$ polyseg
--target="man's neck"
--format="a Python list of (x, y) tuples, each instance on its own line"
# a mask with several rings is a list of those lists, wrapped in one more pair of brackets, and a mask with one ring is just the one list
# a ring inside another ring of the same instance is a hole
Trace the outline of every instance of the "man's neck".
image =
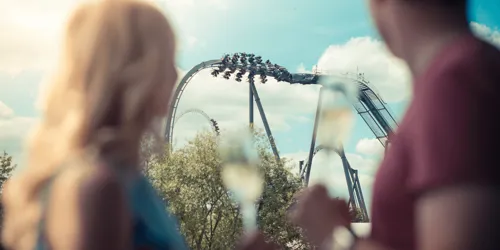
[(465, 13), (461, 14), (459, 9), (455, 10), (444, 10), (430, 7), (426, 5), (406, 4), (399, 6), (400, 10), (398, 13), (405, 16), (400, 16), (401, 20), (407, 20), (401, 23), (399, 29), (405, 33), (400, 34), (402, 39), (400, 46), (399, 56), (407, 62), (414, 77), (417, 77), (427, 70), (428, 65), (441, 50), (448, 44), (454, 40), (470, 32), (467, 19)]
[(466, 29), (458, 29), (456, 30), (449, 31), (433, 34), (423, 34), (417, 39), (412, 39), (412, 42), (408, 44), (404, 54), (403, 55), (403, 59), (407, 62), (410, 69), (414, 77), (417, 77), (425, 73), (428, 68), (437, 55), (449, 44), (455, 40), (471, 32)]

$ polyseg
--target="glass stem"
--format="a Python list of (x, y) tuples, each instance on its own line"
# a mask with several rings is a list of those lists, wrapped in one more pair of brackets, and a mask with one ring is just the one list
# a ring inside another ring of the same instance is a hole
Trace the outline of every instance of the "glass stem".
[(241, 211), (243, 223), (244, 230), (247, 232), (253, 232), (257, 230), (258, 229), (257, 222), (257, 210), (254, 204), (250, 203), (242, 203), (241, 206)]
[[(327, 188), (330, 198), (335, 198), (334, 195), (332, 188), (334, 186), (333, 181), (331, 178), (327, 178), (329, 179), (325, 180), (325, 187)], [(335, 152), (333, 148), (327, 148), (326, 157), (328, 163), (330, 163), (334, 160)]]

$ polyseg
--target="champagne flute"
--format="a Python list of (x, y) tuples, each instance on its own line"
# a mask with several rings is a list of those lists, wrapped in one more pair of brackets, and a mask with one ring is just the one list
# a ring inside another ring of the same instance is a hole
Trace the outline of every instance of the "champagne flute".
[[(358, 84), (354, 81), (345, 78), (334, 76), (325, 76), (319, 81), (322, 85), (322, 92), (319, 129), (319, 134), (318, 143), (326, 149), (328, 163), (332, 161), (335, 154), (339, 153), (342, 149), (342, 145), (346, 142), (350, 135), (354, 124), (355, 115), (352, 109), (352, 105), (358, 97), (359, 91)], [(333, 184), (331, 179), (322, 179), (321, 182), (328, 188), (330, 196), (334, 196), (332, 189)]]
[(249, 131), (235, 133), (229, 134), (222, 140), (219, 148), (223, 163), (221, 174), (222, 180), (225, 186), (232, 194), (233, 199), (239, 203), (243, 220), (243, 226), (245, 231), (249, 232), (257, 230), (257, 212), (255, 202), (260, 196), (263, 190), (264, 179), (258, 167), (259, 159), (257, 150), (253, 147), (253, 139)]

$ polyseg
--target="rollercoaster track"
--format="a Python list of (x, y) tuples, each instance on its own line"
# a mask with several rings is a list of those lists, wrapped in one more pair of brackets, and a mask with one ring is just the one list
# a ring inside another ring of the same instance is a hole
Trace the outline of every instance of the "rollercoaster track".
[[(359, 91), (357, 102), (352, 105), (382, 145), (386, 147), (389, 135), (398, 125), (386, 106), (386, 104), (374, 90), (362, 74), (291, 73), (285, 68), (276, 64), (272, 64), (268, 59), (264, 64), (261, 57), (245, 53), (238, 53), (231, 55), (225, 55), (222, 59), (202, 62), (191, 69), (181, 80), (175, 89), (171, 105), (169, 107), (165, 130), (166, 143), (171, 143), (175, 124), (181, 117), (190, 112), (196, 112), (212, 122), (217, 129), (217, 123), (201, 110), (190, 110), (182, 112), (176, 119), (179, 102), (185, 89), (195, 74), (204, 69), (213, 68), (212, 76), (216, 77), (221, 73), (225, 79), (230, 79), (232, 74), (235, 74), (235, 80), (241, 83), (243, 75), (248, 76), (249, 92), (249, 121), (251, 128), (253, 124), (253, 105), (256, 104), (264, 125), (265, 130), (277, 161), (281, 162), (266, 116), (255, 85), (255, 77), (260, 76), (261, 82), (265, 83), (269, 77), (292, 84), (310, 85), (319, 84), (321, 77), (335, 75), (351, 81), (358, 85)], [(368, 223), (369, 219), (357, 171), (350, 166), (343, 149), (338, 152), (342, 162), (349, 192), (349, 203), (352, 208), (362, 208), (364, 221)], [(315, 155), (325, 147), (315, 145), (319, 113), (321, 109), (321, 101), (322, 91), (320, 91), (309, 155), (306, 163), (300, 171), (300, 176), (305, 179), (305, 184), (308, 185), (312, 162)]]
[[(356, 203), (357, 207), (360, 207), (364, 217), (368, 221), (369, 216), (366, 207), (363, 196), (361, 185), (359, 179), (358, 170), (351, 167), (349, 163), (347, 163), (347, 169), (349, 173), (349, 177), (354, 184), (353, 189), (353, 194), (357, 197), (351, 197), (348, 203), (350, 205), (352, 201)], [(299, 175), (302, 180), (305, 180), (306, 176), (306, 172), (309, 167), (308, 165), (309, 159), (305, 159), (305, 164), (300, 170)], [(328, 149), (325, 146), (319, 145), (314, 148), (312, 156), (313, 159), (316, 155), (318, 153), (324, 149)], [(336, 152), (341, 159), (346, 157), (343, 150)]]
[[(316, 155), (316, 154), (320, 152), (321, 150), (326, 149), (326, 147), (321, 145), (317, 145), (319, 146), (316, 146), (313, 152), (312, 158), (313, 156), (313, 159)], [(309, 166), (307, 165), (308, 159), (304, 160), (305, 164), (302, 168), (299, 174), (303, 179), (306, 171), (306, 170)], [(352, 169), (354, 168), (349, 167), (350, 172), (353, 173), (357, 171), (358, 170)]]
[[(356, 78), (351, 75), (342, 76), (353, 81), (359, 85), (360, 92), (358, 102), (353, 105), (355, 109), (369, 127), (381, 144), (385, 147), (388, 136), (397, 126), (396, 122), (386, 106), (384, 101), (373, 90), (369, 85), (368, 81), (356, 74)], [(169, 108), (166, 124), (165, 136), (167, 143), (170, 143), (173, 137), (173, 129), (179, 102), (186, 87), (195, 74), (204, 69), (221, 67), (224, 66), (222, 59), (205, 61), (192, 68), (182, 79), (176, 88), (173, 97), (173, 101)], [(319, 79), (323, 74), (296, 73), (292, 73), (290, 78), (285, 81), (291, 84), (300, 84), (304, 85), (319, 84)], [(234, 64), (235, 69), (246, 69), (246, 65)], [(273, 76), (270, 72), (266, 72), (266, 75)]]
[(184, 111), (175, 119), (174, 125), (184, 116), (191, 113), (198, 114), (204, 117), (210, 124), (213, 131), (214, 132), (218, 135), (220, 134), (220, 130), (219, 129), (218, 124), (215, 120), (211, 118), (203, 111), (199, 109), (188, 109)]
[[(301, 177), (305, 177), (304, 176), (306, 170), (309, 166), (307, 165), (308, 159), (306, 159), (305, 162), (305, 164), (301, 170), (299, 174)], [(316, 146), (313, 152), (312, 158), (313, 157), (320, 151), (324, 149), (325, 149), (325, 147), (321, 145), (317, 145), (319, 146)]]
[(204, 69), (218, 66), (222, 64), (222, 60), (209, 60), (211, 61), (206, 61), (199, 64), (194, 67), (189, 71), (186, 74), (181, 80), (177, 86), (176, 86), (172, 101), (174, 102), (170, 105), (166, 123), (166, 127), (165, 134), (167, 143), (171, 143), (173, 136), (173, 128), (175, 121), (176, 117), (176, 113), (179, 103), (181, 97), (186, 87), (195, 74)]

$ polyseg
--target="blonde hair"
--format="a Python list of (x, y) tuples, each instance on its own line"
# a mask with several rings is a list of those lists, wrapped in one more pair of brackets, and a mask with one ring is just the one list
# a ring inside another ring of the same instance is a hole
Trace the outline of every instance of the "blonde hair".
[(99, 155), (110, 148), (125, 144), (140, 144), (134, 139), (144, 133), (154, 120), (162, 115), (158, 107), (168, 105), (169, 98), (177, 77), (174, 64), (175, 44), (173, 31), (165, 17), (157, 8), (148, 3), (138, 0), (101, 0), (86, 3), (77, 8), (67, 24), (62, 57), (44, 104), (42, 119), (32, 135), (28, 145), (28, 155), (26, 169), (10, 180), (4, 193), (5, 211), (2, 241), (9, 249), (33, 249), (38, 233), (38, 227), (41, 211), (40, 192), (64, 161), (69, 157), (84, 158), (90, 148)]

